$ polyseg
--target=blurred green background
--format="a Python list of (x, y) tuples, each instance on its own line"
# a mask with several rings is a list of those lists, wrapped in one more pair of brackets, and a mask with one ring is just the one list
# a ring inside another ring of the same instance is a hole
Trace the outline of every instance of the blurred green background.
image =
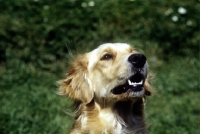
[(153, 82), (155, 92), (152, 97), (148, 97), (146, 107), (146, 118), (149, 125), (149, 133), (154, 134), (200, 134), (200, 103), (199, 99), (200, 95), (199, 89), (200, 75), (199, 70), (200, 66), (199, 61), (200, 57), (199, 48), (200, 37), (199, 28), (200, 0), (153, 0), (149, 1), (145, 0), (95, 0), (91, 1), (85, 0), (12, 0), (0, 0), (0, 134), (62, 134), (67, 132), (70, 128), (73, 121), (72, 117), (66, 114), (67, 109), (70, 108), (71, 101), (64, 97), (58, 96), (56, 93), (57, 88), (56, 81), (62, 79), (68, 67), (68, 63), (71, 57), (77, 53), (83, 53), (92, 49), (103, 43), (110, 42), (125, 42), (131, 44), (147, 56), (151, 71), (156, 75)]

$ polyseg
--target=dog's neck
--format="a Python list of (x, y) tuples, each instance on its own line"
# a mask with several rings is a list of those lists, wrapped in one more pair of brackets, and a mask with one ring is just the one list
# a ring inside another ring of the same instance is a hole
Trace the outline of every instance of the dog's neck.
[[(110, 100), (105, 100), (103, 99), (98, 101), (102, 101), (104, 102), (93, 101), (86, 105), (82, 104), (80, 104), (81, 111), (84, 111), (78, 115), (77, 115), (74, 128), (79, 127), (82, 132), (80, 133), (88, 133), (92, 134), (105, 133), (111, 133), (115, 134), (120, 133), (120, 134), (127, 133), (131, 133), (144, 134), (145, 132), (145, 124), (143, 118), (143, 103), (142, 98), (140, 98), (136, 100), (129, 100), (119, 101), (115, 102)], [(76, 133), (75, 129), (74, 130), (72, 129), (71, 133)]]

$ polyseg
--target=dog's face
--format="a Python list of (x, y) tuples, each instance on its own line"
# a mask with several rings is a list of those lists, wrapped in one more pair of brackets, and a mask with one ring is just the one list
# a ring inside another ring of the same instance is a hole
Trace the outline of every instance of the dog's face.
[(113, 44), (109, 43), (100, 46), (96, 49), (84, 55), (78, 57), (76, 61), (73, 62), (69, 71), (68, 76), (65, 80), (61, 82), (61, 90), (62, 94), (66, 94), (71, 98), (82, 101), (88, 104), (94, 97), (99, 98), (119, 100), (130, 98), (135, 98), (142, 97), (145, 95), (150, 95), (150, 86), (148, 80), (148, 73), (147, 68), (146, 57), (142, 54), (140, 54), (128, 44), (118, 43)]

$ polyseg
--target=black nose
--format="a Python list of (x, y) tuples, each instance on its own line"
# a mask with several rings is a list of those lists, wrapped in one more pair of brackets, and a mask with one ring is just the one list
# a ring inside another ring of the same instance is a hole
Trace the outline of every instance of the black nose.
[(131, 54), (133, 55), (129, 56), (128, 61), (135, 67), (140, 68), (144, 67), (144, 65), (146, 62), (146, 57), (142, 54), (137, 53), (135, 54)]

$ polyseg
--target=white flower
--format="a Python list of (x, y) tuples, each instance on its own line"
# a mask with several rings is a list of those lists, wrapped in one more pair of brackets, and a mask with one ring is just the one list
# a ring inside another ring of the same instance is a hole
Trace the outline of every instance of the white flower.
[(87, 5), (84, 1), (81, 5), (83, 7), (87, 7)]
[(172, 21), (177, 22), (179, 18), (177, 17), (179, 16), (172, 16), (171, 20), (172, 18)]
[(90, 1), (88, 4), (88, 6), (92, 7), (95, 6), (95, 2), (94, 1)]
[(185, 8), (181, 7), (178, 8), (178, 13), (182, 14), (186, 14), (187, 12), (187, 10)]

